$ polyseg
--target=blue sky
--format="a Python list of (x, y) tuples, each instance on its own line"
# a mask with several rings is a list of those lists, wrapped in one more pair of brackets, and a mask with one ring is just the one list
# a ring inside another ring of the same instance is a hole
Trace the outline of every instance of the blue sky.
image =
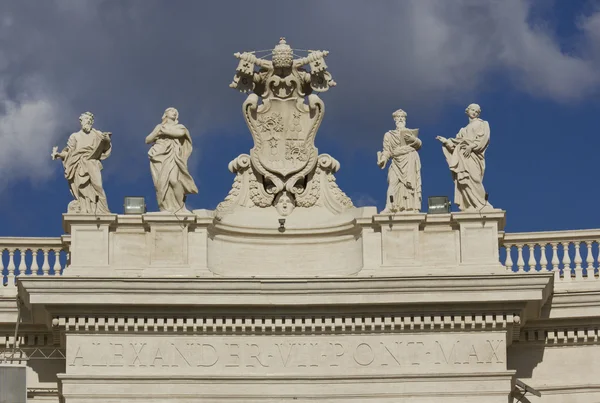
[(329, 49), (328, 67), (338, 85), (323, 95), (327, 112), (315, 142), (320, 151), (331, 154), (342, 163), (336, 180), (356, 204), (384, 206), (386, 175), (375, 163), (384, 132), (393, 128), (392, 112), (400, 107), (408, 113), (408, 127), (420, 129), (424, 208), (429, 195), (452, 195), (453, 184), (436, 135), (453, 136), (466, 122), (464, 108), (473, 101), (482, 105), (482, 118), (491, 122), (491, 140), (484, 183), (494, 206), (507, 210), (507, 231), (533, 231), (600, 227), (600, 216), (594, 205), (600, 194), (597, 178), (600, 143), (600, 3), (596, 1), (506, 0), (304, 1), (299, 8), (295, 2), (257, 1), (252, 3), (232, 1), (87, 0), (22, 0), (0, 3), (0, 236), (57, 236), (62, 233), (61, 216), (71, 198), (59, 162), (49, 160), (52, 145), (63, 147), (70, 133), (78, 130), (78, 115), (90, 109), (96, 116), (96, 128), (113, 132), (113, 154), (104, 164), (103, 179), (111, 211), (121, 213), (124, 195), (145, 195), (150, 210), (157, 209), (144, 140), (169, 105), (180, 109), (180, 121), (190, 129), (195, 147), (189, 166), (200, 192), (188, 198), (188, 207), (213, 209), (228, 193), (234, 176), (226, 170), (228, 162), (253, 146), (240, 111), (244, 96), (228, 87), (237, 64), (233, 52), (272, 48), (283, 35), (295, 49)]

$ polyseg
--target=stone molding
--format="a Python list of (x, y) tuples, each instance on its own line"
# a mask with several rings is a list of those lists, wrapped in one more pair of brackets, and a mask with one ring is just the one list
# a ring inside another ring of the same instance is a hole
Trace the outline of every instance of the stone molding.
[[(514, 383), (513, 378), (516, 372), (510, 370), (499, 372), (489, 372), (462, 374), (452, 373), (422, 374), (407, 374), (388, 376), (376, 375), (346, 376), (245, 376), (243, 380), (235, 377), (219, 376), (170, 376), (159, 375), (129, 376), (124, 380), (122, 376), (59, 374), (63, 394), (68, 402), (71, 397), (82, 403), (97, 401), (97, 395), (103, 395), (102, 402), (112, 403), (123, 402), (122, 396), (117, 392), (127, 385), (127, 399), (155, 402), (173, 401), (187, 403), (197, 402), (202, 395), (202, 401), (216, 402), (225, 401), (235, 401), (247, 403), (294, 401), (304, 402), (313, 401), (325, 402), (354, 401), (364, 403), (372, 403), (384, 401), (409, 401), (413, 403), (431, 403), (433, 389), (436, 401), (442, 400), (447, 403), (507, 402), (507, 395)], [(170, 386), (174, 384), (179, 386), (177, 395), (172, 395)], [(450, 382), (453, 386), (452, 391), (447, 391), (440, 385), (446, 385)], [(285, 388), (273, 392), (273, 388), (285, 383)], [(106, 395), (106, 385), (111, 385), (112, 394)]]
[(182, 306), (243, 306), (246, 311), (252, 306), (320, 306), (324, 304), (336, 307), (343, 306), (365, 306), (371, 304), (408, 304), (414, 311), (416, 304), (429, 304), (439, 311), (448, 311), (450, 304), (468, 306), (480, 301), (478, 308), (495, 305), (505, 307), (512, 303), (522, 307), (528, 306), (533, 313), (545, 304), (552, 292), (552, 274), (528, 275), (505, 274), (492, 276), (459, 276), (385, 277), (286, 279), (254, 279), (200, 278), (193, 279), (165, 278), (130, 278), (112, 279), (83, 277), (39, 278), (23, 278), (18, 281), (19, 292), (27, 306), (35, 305), (44, 306), (58, 305), (81, 312), (87, 305), (122, 306), (122, 298), (126, 295), (128, 305), (154, 305), (158, 301), (168, 301), (169, 307)]
[(592, 344), (600, 344), (600, 325), (595, 325), (583, 325), (576, 327), (559, 328), (561, 327), (540, 328), (536, 327), (523, 329), (518, 340), (514, 342), (524, 343), (539, 342), (548, 345), (569, 345)]
[(225, 316), (220, 314), (200, 316), (166, 315), (133, 315), (129, 316), (103, 315), (70, 316), (60, 315), (53, 317), (52, 324), (54, 329), (60, 328), (66, 332), (125, 332), (148, 332), (230, 334), (297, 334), (387, 332), (460, 331), (479, 331), (506, 330), (520, 323), (520, 316), (515, 313), (495, 313), (452, 315), (398, 315), (382, 314), (362, 315), (358, 314), (328, 315), (255, 315), (251, 313), (247, 315), (231, 315)]

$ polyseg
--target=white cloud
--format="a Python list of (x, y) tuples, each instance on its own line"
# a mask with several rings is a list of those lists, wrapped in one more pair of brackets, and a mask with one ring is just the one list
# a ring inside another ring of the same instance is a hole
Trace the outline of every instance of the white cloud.
[(351, 197), (353, 204), (357, 207), (377, 206), (377, 201), (375, 198), (368, 194), (364, 193), (355, 193), (351, 195)]
[(203, 2), (182, 2), (176, 6), (167, 1), (140, 1), (116, 2), (65, 0), (42, 2), (25, 0), (0, 3), (0, 88), (0, 182), (44, 178), (58, 171), (48, 158), (51, 147), (72, 130), (79, 112), (93, 110), (100, 128), (120, 132), (125, 146), (138, 149), (134, 154), (115, 150), (110, 163), (115, 171), (136, 158), (145, 159), (143, 139), (137, 138), (155, 123), (166, 106), (176, 105), (195, 136), (210, 127), (226, 128), (243, 124), (239, 112), (242, 98), (227, 87), (235, 68), (232, 52), (273, 46), (283, 33), (294, 47), (323, 47), (331, 51), (328, 63), (339, 86), (326, 95), (329, 122), (354, 128), (364, 126), (370, 129), (350, 131), (360, 145), (373, 140), (371, 135), (398, 105), (411, 113), (467, 95), (475, 101), (478, 91), (494, 86), (488, 81), (497, 73), (515, 83), (513, 89), (560, 102), (580, 101), (597, 93), (600, 83), (600, 11), (572, 21), (579, 30), (574, 39), (580, 46), (565, 52), (552, 30), (532, 21), (532, 0), (416, 0), (400, 2), (345, 1), (342, 8), (339, 1), (306, 0), (306, 7), (294, 10), (295, 19), (286, 19), (282, 27), (273, 16), (286, 15), (294, 3), (264, 1), (242, 13), (230, 13), (237, 3), (215, 2), (209, 7)]
[(550, 31), (531, 21), (532, 2), (525, 0), (484, 1), (460, 0), (449, 2), (441, 0), (420, 0), (412, 3), (410, 19), (415, 22), (413, 28), (414, 49), (411, 57), (416, 57), (415, 72), (436, 91), (449, 91), (478, 89), (484, 84), (489, 73), (501, 71), (514, 81), (517, 90), (524, 90), (535, 96), (547, 98), (562, 102), (581, 99), (598, 90), (600, 77), (597, 73), (600, 66), (591, 55), (591, 48), (600, 45), (600, 13), (593, 14), (585, 20), (581, 34), (588, 47), (574, 50), (580, 54), (568, 53), (562, 50), (559, 42)]
[(17, 101), (8, 99), (3, 88), (0, 88), (0, 110), (4, 110), (0, 117), (0, 188), (13, 180), (28, 179), (35, 181), (49, 177), (55, 172), (52, 168), (50, 154), (52, 147), (60, 136), (60, 124), (59, 119), (62, 114), (58, 107), (58, 103), (35, 88), (35, 84), (31, 83), (22, 88), (21, 99)]

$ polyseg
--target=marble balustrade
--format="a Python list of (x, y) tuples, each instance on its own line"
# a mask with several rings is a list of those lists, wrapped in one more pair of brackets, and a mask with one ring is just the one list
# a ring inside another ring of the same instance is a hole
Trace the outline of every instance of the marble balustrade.
[(554, 272), (556, 282), (583, 281), (598, 281), (598, 268), (600, 264), (600, 256), (598, 252), (598, 246), (600, 239), (600, 228), (591, 230), (580, 230), (520, 233), (506, 233), (500, 241), (500, 259), (507, 270), (518, 273)]
[[(535, 273), (549, 271), (555, 273), (555, 280), (563, 282), (582, 280), (589, 281), (599, 281), (598, 270), (600, 266), (600, 255), (598, 246), (600, 241), (600, 228), (591, 230), (582, 230), (512, 233), (501, 234), (499, 242), (500, 260), (507, 270), (517, 273)], [(0, 237), (0, 259), (4, 287), (14, 286), (15, 277), (26, 275), (60, 275), (68, 264), (69, 240), (68, 236), (52, 238), (32, 238)]]
[(19, 276), (38, 275), (58, 275), (62, 274), (62, 270), (67, 266), (69, 257), (68, 255), (69, 241), (68, 237), (40, 238), (0, 237), (0, 249), (2, 281), (3, 288), (14, 288), (15, 282), (15, 278)]

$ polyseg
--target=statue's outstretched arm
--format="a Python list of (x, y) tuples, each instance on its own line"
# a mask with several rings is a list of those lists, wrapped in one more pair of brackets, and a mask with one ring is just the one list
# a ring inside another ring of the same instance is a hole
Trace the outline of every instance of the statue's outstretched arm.
[(56, 145), (52, 150), (51, 156), (53, 160), (59, 159), (64, 160), (66, 159), (68, 155), (69, 149), (70, 148), (66, 147), (60, 152), (58, 152), (58, 148)]

